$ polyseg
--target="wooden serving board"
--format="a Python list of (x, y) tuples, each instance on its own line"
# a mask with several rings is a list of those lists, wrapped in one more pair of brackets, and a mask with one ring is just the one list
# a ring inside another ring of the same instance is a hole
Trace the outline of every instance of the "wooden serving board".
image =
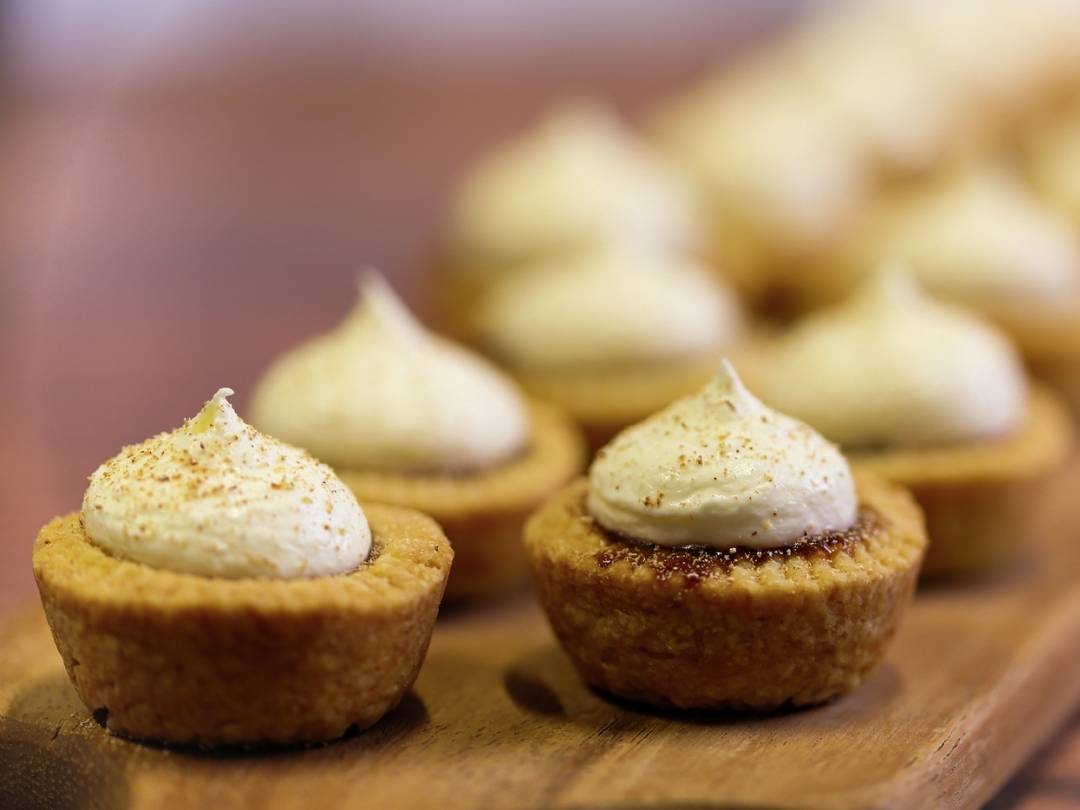
[(317, 749), (209, 754), (147, 746), (111, 737), (89, 716), (69, 684), (39, 609), (29, 608), (0, 628), (0, 807), (101, 808), (315, 807), (826, 808), (968, 808), (985, 802), (1080, 698), (1080, 466), (1074, 464), (1040, 507), (1041, 544), (1023, 566), (977, 586), (923, 588), (885, 664), (855, 693), (826, 707), (768, 716), (667, 714), (628, 706), (598, 695), (581, 684), (527, 595), (500, 608), (443, 614), (417, 685), (399, 708), (367, 732)]

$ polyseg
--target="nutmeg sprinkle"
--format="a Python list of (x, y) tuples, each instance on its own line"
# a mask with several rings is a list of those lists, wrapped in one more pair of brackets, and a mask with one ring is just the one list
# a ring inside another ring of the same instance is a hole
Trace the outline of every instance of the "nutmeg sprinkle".
[(113, 555), (183, 572), (230, 577), (258, 576), (285, 577), (338, 573), (355, 568), (367, 555), (371, 541), (370, 530), (355, 498), (330, 469), (307, 454), (258, 432), (239, 418), (226, 400), (232, 390), (222, 388), (193, 419), (186, 420), (180, 428), (123, 448), (120, 453), (100, 466), (90, 477), (83, 504), (83, 522), (89, 538)]
[(739, 544), (761, 549), (795, 545), (804, 536), (848, 530), (856, 521), (857, 503), (849, 467), (837, 448), (808, 426), (772, 410), (755, 398), (742, 384), (733, 368), (725, 362), (715, 378), (700, 393), (680, 400), (659, 413), (619, 434), (595, 460), (590, 470), (589, 510), (606, 529), (647, 542), (670, 546)]

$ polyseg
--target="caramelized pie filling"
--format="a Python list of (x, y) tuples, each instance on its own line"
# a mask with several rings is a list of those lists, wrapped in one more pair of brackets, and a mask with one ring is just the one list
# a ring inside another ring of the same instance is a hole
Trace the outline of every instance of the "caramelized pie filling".
[(884, 518), (869, 507), (861, 506), (854, 526), (845, 531), (806, 536), (791, 546), (772, 549), (756, 549), (734, 545), (726, 549), (696, 546), (669, 547), (643, 542), (604, 528), (590, 515), (582, 502), (577, 507), (578, 517), (603, 538), (603, 546), (594, 556), (598, 567), (604, 570), (623, 560), (633, 567), (644, 566), (652, 570), (659, 580), (664, 581), (674, 576), (682, 576), (691, 588), (703, 579), (726, 573), (739, 563), (763, 564), (771, 560), (784, 560), (798, 557), (817, 560), (829, 558), (840, 552), (847, 551), (884, 528)]

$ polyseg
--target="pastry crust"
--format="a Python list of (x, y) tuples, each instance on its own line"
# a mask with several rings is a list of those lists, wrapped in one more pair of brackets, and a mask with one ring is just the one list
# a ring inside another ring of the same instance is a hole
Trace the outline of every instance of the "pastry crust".
[(790, 317), (797, 317), (843, 300), (878, 269), (887, 256), (882, 248), (892, 243), (897, 226), (907, 219), (909, 210), (919, 205), (925, 192), (921, 184), (902, 184), (868, 203), (859, 214), (856, 223), (845, 237), (823, 246), (785, 276), (779, 284), (785, 308), (781, 314)]
[(782, 231), (776, 225), (750, 218), (740, 208), (741, 200), (725, 207), (714, 201), (711, 211), (710, 263), (732, 282), (744, 300), (753, 305), (756, 312), (769, 316), (787, 316), (793, 309), (793, 300), (797, 303), (802, 286), (821, 257), (835, 250), (835, 245), (845, 245), (856, 241), (863, 227), (863, 210), (867, 204), (853, 205), (820, 233), (800, 235)]
[[(600, 366), (568, 369), (532, 369), (516, 366), (499, 357), (484, 343), (476, 323), (476, 306), (499, 277), (499, 271), (482, 271), (478, 268), (444, 262), (440, 266), (435, 285), (439, 325), (443, 331), (491, 356), (533, 397), (560, 408), (584, 430), (590, 453), (595, 452), (623, 428), (640, 421), (680, 397), (695, 392), (714, 375), (724, 353), (719, 351), (694, 356), (627, 365)], [(725, 263), (723, 277), (739, 288), (741, 282), (730, 274)], [(701, 260), (709, 267), (716, 268), (717, 256), (711, 254)], [(515, 272), (511, 267), (500, 272)]]
[(642, 420), (681, 397), (696, 392), (714, 376), (723, 355), (716, 353), (696, 357), (629, 366), (567, 370), (538, 370), (508, 369), (522, 387), (538, 398), (560, 407), (582, 426), (592, 453), (605, 444), (619, 431)]
[(1080, 294), (1075, 294), (1072, 298), (1057, 302), (1051, 307), (1035, 308), (1024, 302), (1002, 303), (986, 313), (993, 318), (1013, 337), (1035, 376), (1049, 384), (1065, 396), (1074, 413), (1080, 414)]
[(621, 697), (664, 707), (765, 710), (823, 702), (854, 689), (882, 658), (908, 604), (927, 542), (921, 512), (905, 491), (864, 472), (856, 477), (861, 507), (858, 529), (839, 538), (780, 553), (697, 551), (707, 562), (701, 567), (666, 564), (692, 552), (648, 546), (615, 537), (597, 526), (584, 507), (589, 484), (583, 478), (562, 491), (537, 512), (526, 527), (526, 546), (539, 596), (557, 637), (586, 682)]
[(909, 488), (924, 510), (931, 543), (923, 569), (925, 577), (972, 573), (988, 569), (1007, 561), (1019, 551), (1031, 533), (1033, 508), (1037, 508), (1039, 493), (1066, 460), (1071, 446), (1072, 430), (1067, 413), (1056, 394), (1038, 384), (1032, 389), (1025, 423), (1017, 433), (1005, 439), (947, 447), (886, 451), (875, 453), (848, 453), (854, 469), (867, 470)]
[(431, 285), (433, 292), (432, 308), (435, 314), (435, 322), (440, 332), (457, 340), (468, 342), (473, 335), (477, 306), (490, 288), (503, 273), (513, 272), (513, 267), (501, 267), (488, 263), (468, 262), (453, 258), (450, 253), (435, 256), (433, 262), (434, 268)]
[(364, 507), (374, 536), (372, 558), (355, 571), (341, 576), (286, 580), (210, 578), (167, 571), (110, 556), (88, 540), (78, 512), (56, 518), (42, 529), (34, 546), (33, 567), (48, 623), (73, 685), (90, 711), (105, 710), (109, 731), (135, 738), (202, 746), (306, 743), (337, 738), (352, 727), (367, 728), (396, 706), (415, 679), (426, 652), (453, 556), (445, 537), (433, 520), (410, 510), (368, 504)]
[(1080, 185), (1074, 181), (1076, 164), (1080, 159), (1080, 116), (1077, 112), (1077, 89), (1074, 84), (1071, 95), (1055, 114), (1047, 115), (1024, 133), (1017, 150), (1024, 163), (1027, 178), (1038, 194), (1075, 222), (1080, 222)]
[(778, 266), (783, 266), (783, 259), (779, 256), (771, 254), (766, 246), (770, 244), (750, 224), (733, 215), (714, 211), (709, 218), (709, 238), (705, 252), (707, 264), (721, 277), (732, 284), (744, 301), (768, 312), (775, 285)]
[(1029, 364), (1034, 375), (1054, 388), (1062, 394), (1072, 410), (1074, 416), (1080, 416), (1080, 350), (1071, 357), (1062, 355), (1057, 357), (1029, 358)]
[(447, 600), (464, 600), (496, 594), (522, 582), (526, 572), (520, 537), (525, 518), (548, 496), (579, 473), (584, 460), (584, 449), (579, 432), (563, 415), (546, 405), (530, 404), (531, 444), (523, 454), (503, 465), (480, 473), (456, 475), (424, 475), (341, 469), (335, 471), (363, 503), (370, 501), (414, 508), (434, 518), (446, 533), (455, 552), (454, 569), (446, 590)]

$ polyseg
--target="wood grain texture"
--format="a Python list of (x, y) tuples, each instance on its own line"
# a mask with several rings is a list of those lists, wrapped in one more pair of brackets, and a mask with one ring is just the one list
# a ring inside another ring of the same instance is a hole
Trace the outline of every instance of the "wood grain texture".
[(767, 716), (671, 714), (639, 709), (595, 694), (581, 684), (528, 595), (497, 609), (444, 614), (416, 688), (398, 709), (366, 733), (316, 749), (215, 755), (150, 747), (111, 737), (89, 716), (66, 679), (39, 609), (29, 607), (0, 632), (0, 806), (161, 807), (249, 806), (298, 809), (312, 805), (351, 807), (737, 807), (830, 808), (899, 807), (968, 808), (982, 804), (1067, 715), (1080, 696), (1080, 586), (1076, 579), (1080, 554), (1075, 535), (1080, 509), (1073, 496), (1080, 484), (1080, 464), (1075, 464), (1044, 497), (1042, 544), (1021, 567), (978, 585), (923, 590), (887, 661), (857, 693), (822, 708)]
[(1080, 807), (1080, 712), (1075, 712), (1066, 729), (1052, 740), (985, 806), (985, 810), (1065, 810)]
[[(633, 114), (756, 39), (767, 24), (733, 25), (729, 3), (672, 5), (684, 25), (713, 32), (699, 47), (653, 45), (648, 55), (632, 49), (590, 67), (544, 64), (514, 73), (461, 65), (449, 71), (418, 70), (409, 60), (376, 71), (361, 40), (290, 66), (275, 47), (255, 66), (215, 65), (199, 77), (148, 85), (135, 63), (119, 82), (78, 97), (5, 96), (0, 103), (0, 313), (0, 367), (6, 384), (0, 400), (0, 503), (6, 523), (0, 542), (0, 613), (33, 597), (28, 554), (33, 533), (49, 516), (78, 506), (86, 473), (125, 442), (137, 441), (188, 415), (190, 404), (225, 382), (243, 392), (275, 353), (331, 323), (347, 309), (355, 266), (374, 262), (420, 303), (427, 245), (456, 174), (551, 101), (570, 93), (611, 97)], [(393, 782), (399, 760), (425, 757), (431, 768), (462, 770), (435, 778), (432, 795), (446, 795), (445, 778), (469, 784), (493, 779), (494, 804), (539, 805), (574, 800), (596, 754), (614, 741), (638, 751), (633, 768), (666, 723), (617, 708), (576, 686), (540, 620), (521, 607), (497, 616), (455, 615), (444, 621), (415, 697), (370, 734), (317, 752), (215, 760), (146, 748), (106, 737), (77, 702), (33, 609), (0, 626), (0, 806), (101, 807), (162, 804), (190, 782), (178, 805), (231, 806), (273, 795), (272, 807), (322, 806), (324, 795), (365, 806), (371, 769)], [(1017, 777), (994, 810), (1080, 807), (1080, 714), (1070, 733)], [(951, 650), (933, 630), (934, 651), (947, 650), (943, 668), (973, 656), (966, 688), (988, 700), (997, 675), (977, 672), (982, 648), (1029, 638), (1025, 619), (1013, 618), (999, 638), (961, 639), (964, 650)], [(756, 751), (735, 726), (713, 725), (730, 754), (703, 762), (710, 804), (725, 804), (726, 786)], [(508, 638), (518, 652), (539, 649), (562, 679), (540, 691), (500, 670), (488, 652)], [(860, 696), (826, 709), (819, 723), (798, 733), (829, 736), (851, 723), (868, 722)], [(814, 752), (785, 735), (786, 767), (828, 765), (840, 752)], [(472, 662), (454, 639), (484, 632), (489, 624), (503, 628)], [(933, 626), (925, 596), (892, 659), (917, 646), (918, 622)], [(965, 629), (975, 621), (956, 614), (984, 602), (976, 597), (950, 608), (950, 627)], [(918, 666), (889, 666), (883, 682), (922, 677)], [(744, 3), (759, 17), (777, 16), (782, 2)], [(828, 784), (811, 775), (803, 805), (811, 806)], [(887, 729), (872, 745), (903, 745), (907, 732)], [(538, 735), (554, 738), (539, 757), (524, 742)], [(943, 730), (955, 721), (947, 704), (934, 710)], [(439, 729), (453, 725), (461, 748), (452, 750)], [(477, 804), (472, 788), (450, 804)], [(1061, 602), (1038, 594), (1029, 609)], [(414, 799), (426, 795), (422, 783), (407, 786)], [(236, 17), (228, 25), (250, 26), (258, 18)], [(462, 767), (473, 749), (490, 752)], [(480, 708), (449, 704), (462, 695)], [(659, 787), (648, 803), (663, 804)]]

